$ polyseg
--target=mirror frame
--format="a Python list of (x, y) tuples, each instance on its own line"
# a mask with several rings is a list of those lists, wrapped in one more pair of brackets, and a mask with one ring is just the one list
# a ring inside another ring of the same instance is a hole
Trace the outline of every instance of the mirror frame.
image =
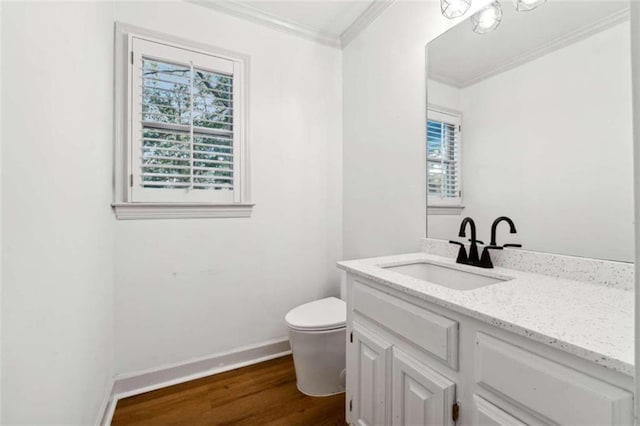
[(638, 367), (640, 363), (640, 290), (640, 226), (638, 226), (640, 219), (640, 2), (631, 0), (630, 26), (631, 30), (631, 50), (633, 110), (632, 114), (633, 120), (634, 176), (635, 240), (635, 303), (634, 340), (635, 352), (634, 356), (635, 378), (634, 384), (635, 388), (635, 425), (640, 424), (640, 372)]

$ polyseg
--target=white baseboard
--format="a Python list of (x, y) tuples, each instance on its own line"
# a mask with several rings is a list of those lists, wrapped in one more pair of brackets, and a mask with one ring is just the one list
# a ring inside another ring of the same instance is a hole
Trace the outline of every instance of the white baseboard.
[(108, 403), (105, 408), (101, 415), (100, 423), (96, 424), (99, 426), (107, 426), (111, 425), (117, 402), (117, 398), (110, 394), (110, 397)]
[(111, 405), (112, 405), (112, 394), (114, 383), (114, 379), (110, 379), (107, 385), (107, 389), (106, 389), (103, 401), (98, 412), (98, 415), (95, 424), (96, 426), (100, 426), (104, 424), (105, 418), (106, 413), (108, 413)]
[(287, 355), (291, 353), (289, 339), (285, 337), (253, 345), (238, 348), (231, 351), (220, 353), (139, 372), (120, 375), (115, 377), (108, 401), (104, 405), (100, 423), (104, 426), (110, 426), (118, 399), (124, 398), (224, 372), (273, 359)]

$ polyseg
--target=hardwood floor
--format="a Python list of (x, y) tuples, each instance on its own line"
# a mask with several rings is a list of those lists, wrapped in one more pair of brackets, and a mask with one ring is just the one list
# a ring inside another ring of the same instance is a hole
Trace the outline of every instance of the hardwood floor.
[(318, 398), (309, 397), (297, 391), (292, 356), (287, 356), (266, 362), (173, 386), (120, 400), (117, 405), (112, 423), (113, 426), (130, 425), (241, 425), (254, 426), (261, 425), (345, 426), (345, 394)]

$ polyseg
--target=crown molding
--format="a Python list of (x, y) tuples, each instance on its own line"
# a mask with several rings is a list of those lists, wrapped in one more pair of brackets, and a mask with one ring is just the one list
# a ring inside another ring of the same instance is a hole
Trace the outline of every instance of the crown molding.
[(340, 35), (341, 48), (346, 47), (359, 34), (397, 0), (374, 0), (370, 6)]
[(455, 88), (460, 89), (464, 88), (465, 86), (456, 80), (447, 76), (430, 72), (429, 71), (428, 78), (430, 80), (435, 81)]
[(336, 48), (341, 48), (341, 41), (339, 36), (330, 33), (322, 32), (290, 20), (274, 15), (251, 6), (237, 1), (227, 0), (186, 0), (187, 2), (195, 4), (240, 18), (245, 19), (264, 26), (301, 37), (322, 44)]
[(318, 43), (337, 48), (344, 48), (361, 32), (384, 12), (388, 8), (397, 0), (374, 0), (356, 20), (340, 35), (319, 31), (315, 29), (264, 11), (236, 0), (184, 0), (190, 3), (218, 11), (274, 29), (304, 38)]
[(487, 71), (460, 82), (443, 75), (430, 74), (428, 78), (461, 89), (470, 86), (488, 78), (514, 68), (550, 53), (587, 38), (629, 19), (630, 15), (630, 8), (621, 9), (621, 10), (561, 36), (533, 49), (516, 56)]

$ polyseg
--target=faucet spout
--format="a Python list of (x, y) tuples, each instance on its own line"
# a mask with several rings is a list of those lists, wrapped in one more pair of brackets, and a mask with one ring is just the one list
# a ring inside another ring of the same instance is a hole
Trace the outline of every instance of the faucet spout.
[(468, 217), (465, 217), (461, 223), (459, 232), (458, 236), (461, 237), (466, 237), (466, 228), (468, 224), (471, 228), (471, 240), (475, 241), (476, 239), (476, 228), (475, 223), (472, 218)]
[(496, 237), (497, 226), (498, 226), (500, 222), (507, 222), (510, 228), (510, 233), (514, 235), (517, 231), (514, 222), (510, 218), (505, 216), (501, 216), (496, 219), (493, 223), (491, 229), (491, 239), (490, 246), (497, 246)]

